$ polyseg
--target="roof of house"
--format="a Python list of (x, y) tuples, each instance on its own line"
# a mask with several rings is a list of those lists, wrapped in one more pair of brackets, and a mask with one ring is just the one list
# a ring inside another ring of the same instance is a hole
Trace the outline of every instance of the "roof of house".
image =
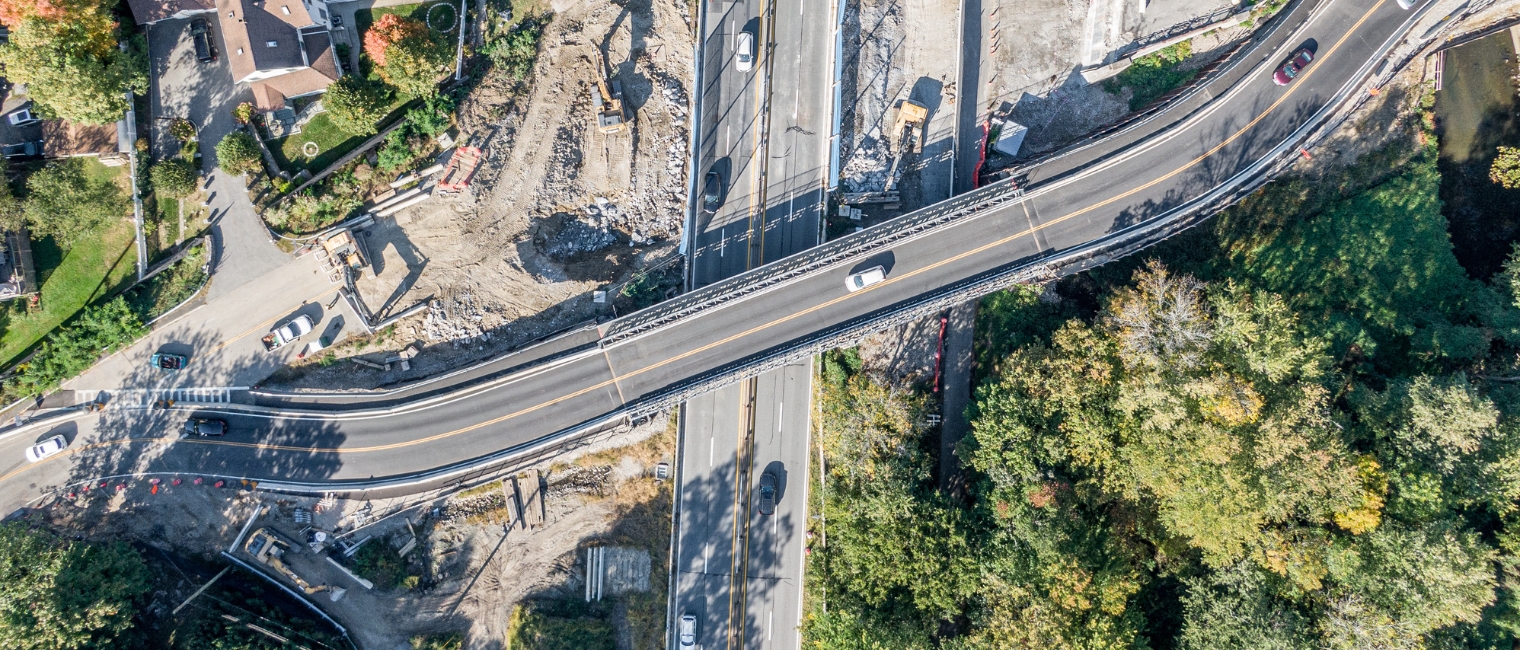
[(131, 10), (137, 22), (141, 24), (147, 24), (170, 18), (182, 12), (191, 13), (213, 10), (216, 6), (209, 0), (127, 0)]
[[(309, 64), (302, 55), (298, 30), (316, 25), (302, 3), (286, 0), (217, 0), (217, 8), (222, 34), (235, 78), (241, 81), (256, 72), (301, 67)], [(330, 45), (323, 30), (322, 46)]]
[(45, 120), (42, 124), (43, 151), (47, 157), (66, 157), (90, 155), (106, 155), (118, 153), (118, 129), (115, 123), (104, 125), (87, 125), (58, 120)]
[(322, 91), (340, 76), (328, 34), (324, 31), (303, 35), (310, 67), (251, 83), (256, 107), (262, 111), (272, 111), (284, 107), (286, 98), (307, 95)]

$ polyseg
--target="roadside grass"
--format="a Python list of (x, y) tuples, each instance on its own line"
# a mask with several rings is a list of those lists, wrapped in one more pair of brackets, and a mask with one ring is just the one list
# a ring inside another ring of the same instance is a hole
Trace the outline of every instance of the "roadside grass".
[(24, 310), (24, 301), (13, 301), (11, 308), (0, 315), (0, 365), (9, 365), (83, 307), (124, 287), (134, 281), (136, 258), (133, 227), (129, 221), (123, 220), (109, 225), (98, 232), (83, 237), (68, 250), (62, 250), (51, 238), (33, 242), (34, 258), (41, 287), (39, 310), (29, 313)]
[(115, 183), (121, 186), (130, 194), (130, 187), (126, 185), (125, 178), (128, 167), (124, 165), (113, 167), (106, 166), (93, 157), (83, 157), (85, 174), (89, 179)]
[(1131, 111), (1137, 111), (1169, 92), (1185, 84), (1198, 74), (1198, 69), (1181, 70), (1179, 66), (1192, 57), (1192, 41), (1185, 41), (1136, 59), (1130, 67), (1112, 79), (1104, 82), (1104, 89), (1111, 93), (1118, 94), (1126, 87), (1132, 89), (1129, 107)]
[(129, 290), (126, 294), (127, 302), (145, 323), (159, 316), (193, 296), (204, 284), (207, 278), (204, 268), (206, 261), (205, 245), (199, 245), (171, 267), (154, 276), (149, 280)]
[(515, 650), (614, 650), (616, 636), (613, 625), (605, 620), (588, 616), (584, 606), (574, 601), (543, 601), (539, 600), (515, 606), (510, 618), (507, 634), (509, 647)]

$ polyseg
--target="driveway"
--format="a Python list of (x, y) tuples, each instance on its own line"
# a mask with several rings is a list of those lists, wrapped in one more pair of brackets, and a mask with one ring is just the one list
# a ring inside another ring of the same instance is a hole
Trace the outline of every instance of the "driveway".
[(178, 152), (178, 145), (166, 131), (172, 118), (186, 118), (196, 126), (201, 144), (203, 171), (206, 175), (214, 245), (214, 274), (209, 297), (216, 298), (275, 271), (292, 261), (289, 255), (276, 248), (248, 198), (242, 179), (215, 168), (214, 144), (237, 127), (230, 113), (240, 103), (253, 101), (248, 86), (234, 83), (217, 21), (209, 15), (220, 56), (215, 62), (197, 62), (189, 33), (190, 19), (165, 20), (147, 27), (152, 74), (151, 103), (154, 151), (161, 155)]

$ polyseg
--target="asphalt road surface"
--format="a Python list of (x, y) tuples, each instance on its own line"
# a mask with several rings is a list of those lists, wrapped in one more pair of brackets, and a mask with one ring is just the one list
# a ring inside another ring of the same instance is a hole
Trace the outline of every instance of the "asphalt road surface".
[[(811, 364), (801, 362), (689, 401), (683, 406), (672, 617), (691, 614), (698, 618), (698, 644), (705, 648), (796, 648), (800, 646), (802, 558), (807, 501), (800, 497), (807, 475)], [(830, 124), (834, 7), (823, 0), (751, 0), (709, 13), (705, 70), (723, 76), (702, 85), (717, 92), (699, 96), (706, 121), (697, 168), (727, 170), (734, 158), (723, 160), (735, 132), (756, 146), (734, 148), (746, 152), (743, 174), (728, 177), (740, 201), (729, 200), (712, 221), (700, 222), (692, 257), (694, 286), (702, 286), (816, 245), (820, 239)], [(742, 24), (756, 38), (758, 60), (751, 71), (740, 71), (732, 63), (734, 52), (723, 32)], [(767, 471), (778, 478), (793, 477), (770, 516), (754, 510), (757, 483)], [(723, 91), (730, 88), (754, 89), (758, 113), (720, 110), (736, 101)]]
[[(231, 421), (231, 433), (223, 439), (179, 439), (174, 430), (188, 413), (113, 408), (57, 427), (72, 441), (67, 452), (33, 465), (22, 462), (22, 447), (51, 433), (24, 427), (0, 436), (0, 468), (0, 499), (13, 506), (27, 502), (51, 486), (128, 472), (222, 475), (263, 480), (331, 483), (408, 475), (424, 469), (462, 465), (499, 450), (512, 449), (606, 414), (682, 383), (842, 324), (855, 322), (960, 281), (1035, 260), (1043, 253), (1068, 249), (1155, 216), (1211, 189), (1272, 151), (1355, 76), (1389, 39), (1401, 36), (1409, 15), (1390, 0), (1330, 0), (1290, 39), (1247, 54), (1253, 67), (1236, 87), (1210, 89), (1217, 102), (1165, 133), (1129, 146), (1098, 166), (1040, 185), (1015, 202), (878, 253), (728, 303), (632, 339), (577, 352), (479, 386), (390, 409), (337, 412), (261, 412), (235, 407), (205, 409)], [(1272, 69), (1304, 43), (1317, 51), (1316, 61), (1288, 87), (1276, 86), (1269, 77)], [(850, 294), (842, 284), (846, 273), (879, 264), (888, 267), (887, 281)]]

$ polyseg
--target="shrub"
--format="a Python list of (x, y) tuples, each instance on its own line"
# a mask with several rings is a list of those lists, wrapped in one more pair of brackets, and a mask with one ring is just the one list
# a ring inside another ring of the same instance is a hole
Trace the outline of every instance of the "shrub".
[(240, 131), (235, 131), (222, 138), (215, 147), (219, 165), (223, 168), (233, 173), (244, 174), (260, 170), (262, 153), (258, 144), (250, 134)]
[(193, 164), (186, 160), (173, 159), (162, 161), (152, 166), (150, 173), (154, 190), (163, 197), (176, 199), (185, 197), (194, 192), (198, 181), (198, 174)]
[(1490, 171), (1490, 180), (1508, 189), (1520, 188), (1520, 148), (1499, 146), (1497, 155), (1492, 164)]
[(244, 102), (235, 107), (231, 112), (232, 116), (237, 123), (244, 125), (248, 125), (252, 123), (256, 115), (256, 107), (251, 102)]
[(174, 118), (171, 122), (168, 128), (170, 135), (182, 142), (187, 142), (196, 137), (196, 130), (193, 124), (189, 120), (182, 118)]
[(529, 20), (520, 24), (501, 38), (487, 44), (483, 51), (494, 63), (518, 80), (524, 79), (531, 72), (536, 59), (542, 27), (536, 20)]
[(426, 98), (423, 105), (408, 111), (407, 116), (408, 126), (416, 133), (431, 137), (435, 136), (447, 130), (451, 124), (451, 115), (455, 105), (454, 100), (450, 97), (440, 95)]
[(1133, 93), (1129, 103), (1130, 111), (1139, 110), (1158, 98), (1188, 82), (1197, 74), (1198, 70), (1180, 70), (1179, 66), (1192, 56), (1192, 41), (1184, 41), (1159, 50), (1152, 54), (1134, 59), (1132, 65), (1113, 79), (1104, 82), (1106, 91), (1117, 93), (1125, 87), (1131, 88)]
[(347, 192), (327, 192), (316, 196), (309, 190), (288, 199), (278, 207), (268, 211), (265, 216), (271, 224), (295, 233), (310, 233), (342, 220), (351, 214), (363, 204), (361, 200)]
[(384, 144), (378, 154), (377, 164), (379, 168), (389, 171), (397, 171), (411, 164), (415, 156), (412, 146), (408, 139), (406, 127), (401, 127), (390, 132), (387, 136)]
[(361, 136), (376, 133), (376, 123), (386, 115), (391, 91), (382, 84), (372, 82), (356, 75), (344, 75), (330, 85), (323, 97), (323, 103), (333, 124), (344, 131)]
[(17, 366), (17, 373), (6, 382), (5, 389), (12, 397), (43, 394), (54, 389), (63, 381), (84, 372), (99, 359), (127, 345), (148, 331), (139, 316), (123, 298), (119, 297), (103, 305), (86, 308), (68, 324), (48, 336), (30, 360)]

